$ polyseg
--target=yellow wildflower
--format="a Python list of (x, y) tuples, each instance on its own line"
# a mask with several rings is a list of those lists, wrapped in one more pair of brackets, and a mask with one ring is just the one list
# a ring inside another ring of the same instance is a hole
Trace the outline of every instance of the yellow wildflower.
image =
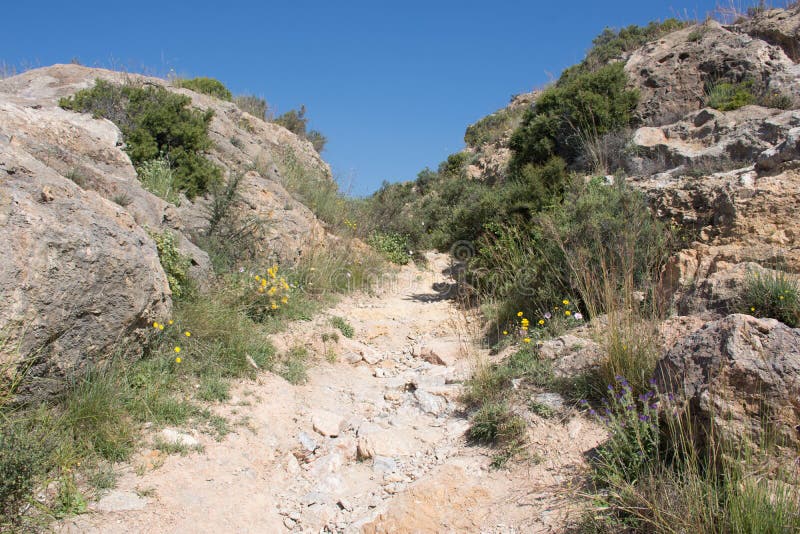
[(172, 325), (174, 322), (174, 321), (170, 319), (168, 322), (168, 325)]
[(531, 341), (531, 339), (527, 337), (523, 339), (523, 342), (526, 343), (530, 343)]
[(504, 330), (503, 333), (503, 335), (508, 335), (508, 331)]
[(518, 317), (522, 317), (523, 316), (523, 312), (521, 311), (520, 310), (517, 314)]
[(755, 310), (755, 307), (751, 307), (750, 310), (752, 312), (756, 311)]
[(565, 316), (569, 316), (571, 315), (571, 311), (570, 310), (566, 310), (564, 313)]
[(562, 304), (566, 306), (567, 305), (569, 305), (569, 300), (565, 299), (563, 301), (562, 299)]
[(187, 337), (190, 337), (191, 335), (192, 334), (188, 331), (185, 331), (184, 335)]
[(175, 360), (176, 363), (181, 363), (182, 361), (183, 360), (179, 357), (176, 357)]
[(158, 325), (158, 329), (160, 330), (164, 330), (164, 325), (159, 323)]
[(159, 325), (159, 323), (158, 322), (154, 322), (152, 326), (154, 327), (152, 328), (158, 329)]
[(545, 320), (544, 319), (540, 319), (538, 322), (539, 325), (543, 325), (545, 324)]
[(283, 304), (287, 304), (288, 302), (288, 298), (284, 296), (285, 297), (282, 297), (281, 301)]
[(181, 348), (180, 346), (176, 346), (174, 349), (175, 354), (176, 353), (180, 353), (181, 352)]
[(278, 305), (277, 304), (273, 302), (271, 305), (271, 309), (274, 310), (278, 309)]

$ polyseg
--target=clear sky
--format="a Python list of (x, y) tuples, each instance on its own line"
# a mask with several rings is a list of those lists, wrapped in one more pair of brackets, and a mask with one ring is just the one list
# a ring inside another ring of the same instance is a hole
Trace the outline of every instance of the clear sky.
[(529, 91), (558, 75), (562, 69), (582, 59), (594, 36), (607, 26), (616, 28), (674, 16), (684, 19), (702, 19), (718, 0), (573, 0), (565, 5), (558, 1), (347, 1), (292, 0), (279, 2), (199, 1), (14, 1), (3, 2), (2, 15), (5, 21), (0, 36), (0, 60), (10, 65), (41, 66), (78, 59), (85, 64), (164, 74), (173, 69), (180, 75), (217, 77), (236, 94), (248, 92), (264, 97), (278, 113), (306, 104), (311, 126), (329, 137), (324, 155), (344, 189), (358, 195), (372, 192), (384, 181), (412, 180), (424, 166), (435, 168), (447, 155), (462, 148), (465, 126), (506, 104), (512, 94)]

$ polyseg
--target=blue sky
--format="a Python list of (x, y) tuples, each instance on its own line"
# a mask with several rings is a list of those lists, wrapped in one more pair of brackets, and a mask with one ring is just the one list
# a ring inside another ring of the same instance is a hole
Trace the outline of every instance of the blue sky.
[(608, 0), (573, 0), (569, 3), (524, 1), (386, 1), (181, 2), (35, 1), (11, 2), (3, 7), (4, 26), (0, 36), (0, 60), (12, 65), (42, 66), (77, 58), (85, 64), (164, 74), (171, 69), (182, 75), (216, 77), (234, 92), (262, 95), (279, 113), (306, 104), (312, 128), (322, 131), (330, 140), (324, 153), (342, 187), (356, 195), (372, 192), (384, 181), (412, 180), (423, 167), (434, 167), (449, 154), (462, 148), (465, 126), (506, 104), (511, 95), (539, 87), (582, 58), (594, 37), (606, 26), (617, 27), (675, 16), (685, 19), (702, 19), (718, 0)]

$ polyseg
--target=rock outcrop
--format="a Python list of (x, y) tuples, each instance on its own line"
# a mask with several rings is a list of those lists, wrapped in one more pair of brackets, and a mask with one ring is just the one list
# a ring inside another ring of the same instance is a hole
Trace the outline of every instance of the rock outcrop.
[(0, 143), (0, 231), (3, 237), (3, 254), (0, 262), (0, 329), (4, 338), (0, 348), (0, 367), (6, 375), (2, 379), (13, 379), (24, 373), (27, 378), (18, 392), (23, 395), (52, 393), (60, 389), (63, 377), (81, 371), (107, 349), (144, 329), (152, 317), (167, 317), (171, 308), (170, 292), (154, 243), (128, 212), (92, 191), (85, 191), (15, 146)]
[(800, 59), (800, 9), (796, 6), (787, 10), (782, 9), (766, 10), (755, 15), (738, 26), (739, 30), (781, 48), (789, 58), (796, 62)]
[(645, 125), (660, 125), (672, 123), (689, 113), (705, 107), (707, 87), (721, 81), (739, 82), (752, 79), (754, 85), (753, 90), (759, 92), (775, 92), (794, 98), (800, 97), (800, 88), (796, 82), (798, 74), (797, 67), (781, 48), (742, 32), (736, 31), (736, 27), (725, 27), (715, 21), (709, 21), (700, 26), (691, 26), (668, 34), (633, 52), (627, 60), (625, 67), (633, 86), (640, 91), (638, 114)]
[(706, 432), (732, 439), (734, 443), (740, 443), (742, 438), (749, 438), (752, 444), (760, 445), (767, 436), (762, 435), (765, 428), (772, 427), (777, 435), (768, 438), (797, 444), (800, 439), (800, 329), (793, 329), (773, 319), (758, 319), (745, 315), (735, 314), (711, 323), (676, 343), (659, 362), (656, 371), (656, 380), (661, 391), (674, 394), (688, 400), (691, 414)]
[(250, 255), (263, 261), (291, 261), (327, 238), (323, 227), (309, 209), (293, 198), (281, 184), (288, 172), (303, 172), (322, 181), (331, 181), (330, 169), (308, 142), (279, 126), (248, 115), (231, 103), (171, 86), (166, 80), (73, 65), (54, 65), (0, 81), (0, 234), (4, 236), (0, 270), (0, 368), (6, 381), (26, 375), (20, 394), (47, 394), (59, 390), (65, 376), (80, 372), (125, 339), (144, 334), (150, 321), (167, 319), (171, 308), (171, 294), (150, 233), (168, 231), (177, 237), (179, 251), (191, 260), (190, 274), (202, 285), (213, 273), (208, 255), (197, 245), (208, 229), (211, 198), (182, 199), (178, 207), (144, 189), (126, 152), (120, 130), (111, 121), (60, 109), (58, 99), (94, 85), (97, 78), (112, 82), (157, 85), (191, 97), (193, 107), (215, 112), (208, 131), (214, 146), (206, 156), (221, 167), (225, 176), (243, 175), (232, 211), (237, 220), (251, 225), (255, 232)]

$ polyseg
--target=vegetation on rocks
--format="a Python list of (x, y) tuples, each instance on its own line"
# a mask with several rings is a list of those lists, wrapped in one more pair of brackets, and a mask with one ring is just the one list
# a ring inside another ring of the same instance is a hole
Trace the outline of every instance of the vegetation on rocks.
[(111, 120), (120, 128), (125, 139), (127, 152), (135, 166), (140, 166), (152, 160), (166, 157), (174, 173), (174, 187), (191, 198), (205, 192), (211, 185), (221, 179), (221, 170), (202, 155), (212, 146), (207, 130), (214, 111), (200, 112), (189, 107), (191, 101), (188, 97), (172, 93), (162, 87), (147, 86), (132, 84), (118, 85), (98, 79), (94, 87), (80, 91), (59, 101), (60, 106), (66, 109), (88, 113)]
[(180, 78), (174, 81), (175, 86), (192, 90), (196, 92), (205, 94), (226, 101), (232, 101), (232, 95), (225, 85), (216, 79), (205, 77), (195, 77), (197, 78), (186, 79)]

